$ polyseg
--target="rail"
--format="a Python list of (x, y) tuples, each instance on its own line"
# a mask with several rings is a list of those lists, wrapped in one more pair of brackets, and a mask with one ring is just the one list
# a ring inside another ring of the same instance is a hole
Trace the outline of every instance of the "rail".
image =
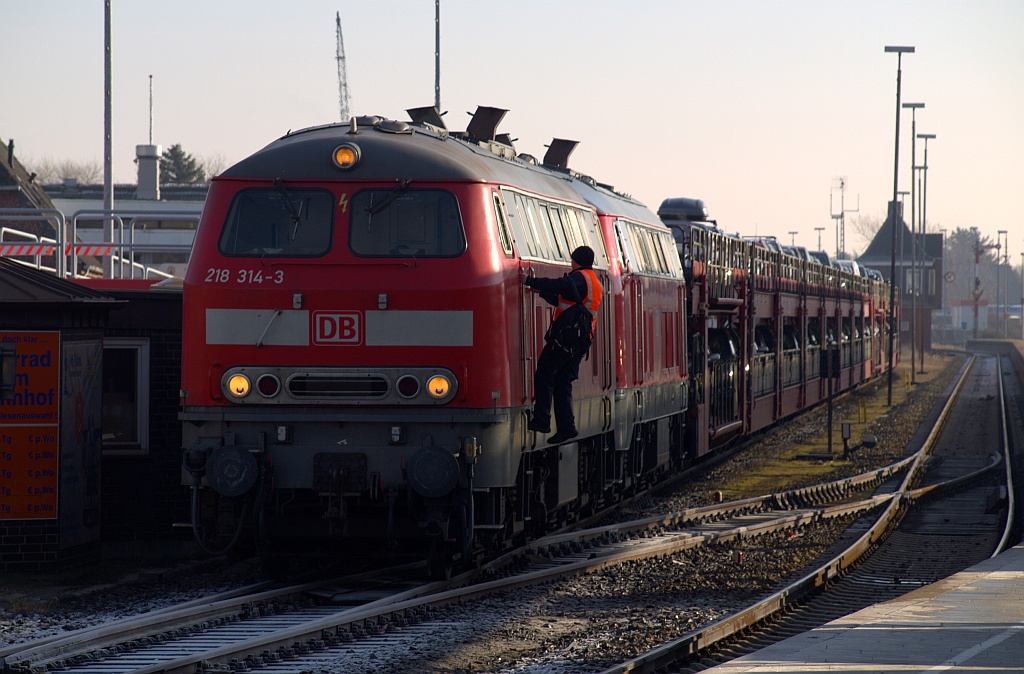
[[(904, 503), (919, 494), (919, 490), (914, 490), (910, 487), (920, 474), (939, 436), (942, 432), (975, 361), (973, 356), (962, 371), (962, 375), (920, 450), (910, 457), (911, 466), (883, 512), (873, 526), (844, 551), (814, 571), (743, 611), (728, 616), (648, 651), (632, 659), (604, 670), (601, 674), (624, 674), (628, 672), (653, 672), (688, 655), (693, 655), (726, 638), (761, 621), (806, 597), (856, 563), (869, 550), (880, 542), (886, 530), (897, 518)], [(991, 470), (991, 466), (979, 472)]]
[[(240, 658), (347, 629), (347, 625), (377, 622), (381, 616), (391, 616), (428, 605), (445, 605), (571, 575), (580, 575), (630, 560), (664, 555), (715, 542), (722, 542), (802, 525), (872, 509), (892, 498), (889, 494), (856, 501), (846, 500), (866, 485), (877, 484), (905, 470), (909, 458), (884, 467), (828, 483), (675, 512), (544, 537), (505, 555), (480, 569), (446, 581), (437, 581), (395, 593), (362, 606), (338, 607), (328, 616), (312, 613), (309, 620), (283, 631), (271, 630), (246, 642), (204, 653), (198, 647), (188, 656), (182, 647), (177, 661), (145, 666), (138, 652), (133, 669), (126, 664), (123, 671), (195, 673), (203, 660)], [(364, 576), (378, 586), (382, 578), (378, 570), (345, 578), (276, 588), (266, 583), (121, 620), (114, 623), (0, 649), (0, 661), (5, 672), (39, 672), (60, 670), (96, 661), (150, 642), (149, 636), (161, 634), (181, 636), (194, 631), (196, 625), (212, 625), (251, 612), (247, 607), (277, 603), (301, 605), (302, 594), (331, 597), (339, 588), (358, 587), (357, 579)], [(585, 551), (563, 555), (558, 551), (576, 546), (590, 546)], [(521, 560), (541, 560), (522, 570)], [(473, 584), (481, 575), (492, 578)], [(509, 569), (520, 569), (509, 578)]]
[(998, 381), (999, 399), (1004, 403), (1000, 405), (1000, 420), (1003, 439), (1003, 460), (1005, 464), (1005, 477), (1008, 493), (1008, 518), (1002, 537), (993, 554), (993, 557), (1012, 545), (1011, 536), (1015, 526), (1015, 514), (1016, 510), (1013, 465), (1011, 454), (1011, 441), (1010, 437), (1003, 380), (1002, 357), (997, 360), (999, 377)]

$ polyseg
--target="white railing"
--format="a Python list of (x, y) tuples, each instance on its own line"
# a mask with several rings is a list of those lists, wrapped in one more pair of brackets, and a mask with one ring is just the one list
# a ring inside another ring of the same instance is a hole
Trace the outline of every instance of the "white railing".
[[(152, 220), (172, 220), (198, 223), (201, 213), (197, 211), (80, 210), (73, 214), (69, 223), (61, 211), (54, 209), (7, 209), (0, 209), (0, 221), (49, 221), (53, 226), (57, 239), (50, 239), (8, 227), (0, 227), (0, 257), (32, 257), (35, 263), (25, 263), (38, 269), (52, 272), (61, 277), (79, 277), (79, 258), (85, 256), (105, 258), (104, 276), (111, 278), (173, 278), (171, 274), (136, 261), (136, 252), (155, 252), (190, 253), (192, 243), (136, 243), (136, 229)], [(111, 240), (94, 242), (79, 242), (78, 229), (79, 220), (108, 220), (114, 223)], [(54, 256), (55, 267), (44, 267), (43, 258)]]

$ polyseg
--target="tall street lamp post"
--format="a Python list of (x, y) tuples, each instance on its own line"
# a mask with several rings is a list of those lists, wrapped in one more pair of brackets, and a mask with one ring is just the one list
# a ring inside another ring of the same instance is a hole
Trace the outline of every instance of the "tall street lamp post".
[[(1001, 331), (1005, 339), (1006, 306), (1008, 303), (1008, 285), (1002, 285), (1000, 278), (1003, 276), (1003, 266), (1006, 260), (1006, 255), (1008, 251), (1008, 232), (1005, 230), (997, 230), (997, 244), (1001, 236), (1003, 244), (997, 247), (996, 263), (997, 261), (996, 276), (997, 283), (996, 314), (997, 320), (996, 333), (997, 337)], [(1001, 313), (999, 300), (1001, 284), (1003, 301), (1002, 305), (1004, 308)], [(1000, 262), (1000, 251), (1003, 255), (1003, 260)]]
[(818, 241), (817, 250), (822, 250), (821, 243), (821, 232), (825, 230), (825, 228), (823, 227), (817, 227), (813, 228), (818, 232)]
[(1004, 340), (1008, 337), (1009, 303), (1009, 255), (1008, 234), (1006, 240), (1006, 246), (1003, 252), (1004, 296), (1003, 336)]
[[(927, 203), (927, 182), (928, 160), (928, 140), (936, 138), (936, 134), (917, 134), (915, 138), (920, 138), (924, 140), (924, 151), (923, 164), (920, 168), (923, 175), (922, 204), (921, 223), (921, 230), (922, 236), (926, 231), (926, 227), (927, 219), (926, 215)], [(925, 374), (924, 363), (923, 335), (920, 364), (920, 373)]]
[[(914, 176), (916, 160), (916, 110), (925, 107), (925, 103), (903, 103), (901, 108), (912, 110), (912, 143), (911, 204), (911, 230), (912, 250), (911, 281), (908, 285), (911, 295), (911, 315), (910, 328), (911, 350), (911, 384), (916, 384), (915, 368), (917, 339), (918, 333), (917, 324), (918, 320), (917, 297), (920, 291), (917, 261), (916, 206), (916, 194)], [(904, 260), (901, 256), (901, 266)]]
[(897, 73), (894, 175), (893, 196), (890, 206), (890, 216), (892, 221), (889, 314), (888, 320), (889, 324), (887, 405), (892, 406), (892, 390), (894, 359), (894, 345), (895, 333), (898, 327), (895, 323), (895, 297), (896, 223), (898, 192), (899, 143), (901, 100), (901, 61), (903, 53), (915, 53), (915, 46), (885, 46), (884, 51), (888, 53), (897, 53), (898, 60)]

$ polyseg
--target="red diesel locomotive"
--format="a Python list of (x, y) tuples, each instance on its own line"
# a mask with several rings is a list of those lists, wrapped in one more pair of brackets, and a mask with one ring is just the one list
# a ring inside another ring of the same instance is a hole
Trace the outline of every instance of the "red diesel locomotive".
[[(516, 152), (496, 128), (505, 111), (480, 107), (465, 132), (449, 132), (434, 108), (411, 109), (412, 123), (372, 117), (290, 133), (213, 179), (185, 278), (182, 413), (184, 437), (183, 482), (193, 489), (193, 524), (198, 541), (211, 551), (222, 551), (250, 534), (271, 571), (290, 555), (334, 555), (347, 550), (424, 554), (441, 570), (574, 520), (729, 441), (819, 401), (825, 392), (819, 354), (829, 338), (841, 349), (840, 389), (880, 372), (885, 294), (873, 282), (783, 256), (713, 230), (667, 199), (660, 219), (640, 203), (566, 167), (574, 143), (555, 139), (542, 162)], [(550, 307), (521, 283), (527, 275), (556, 276), (569, 271), (571, 249), (590, 245), (604, 293), (596, 337), (573, 390), (579, 438), (556, 447), (527, 429), (535, 366), (551, 316)]]

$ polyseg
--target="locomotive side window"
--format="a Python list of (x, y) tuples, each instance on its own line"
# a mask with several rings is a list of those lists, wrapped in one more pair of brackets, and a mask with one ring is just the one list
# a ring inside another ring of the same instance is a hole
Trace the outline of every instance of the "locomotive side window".
[(506, 257), (510, 257), (513, 253), (509, 229), (500, 198), (498, 194), (494, 192), (493, 197), (493, 201), (497, 231), (501, 245)]
[(576, 211), (570, 208), (566, 208), (562, 220), (565, 234), (570, 243), (571, 249), (572, 250), (587, 243), (582, 231)]
[(508, 189), (501, 188), (501, 197), (504, 203), (508, 224), (521, 256), (556, 262), (568, 262), (571, 251), (581, 245), (589, 245), (595, 252), (594, 268), (607, 269), (608, 260), (603, 238), (591, 212), (578, 209), (566, 204), (549, 201)]
[(683, 276), (682, 267), (676, 254), (675, 242), (671, 233), (657, 230), (635, 223), (618, 219), (616, 226), (620, 247), (624, 251), (632, 271), (652, 275), (679, 278)]
[(627, 223), (626, 230), (632, 249), (637, 256), (636, 260), (638, 271), (648, 273), (653, 270), (653, 265), (650, 259), (650, 255), (646, 245), (646, 241), (641, 232)]
[(330, 191), (315, 189), (298, 189), (279, 186), (271, 188), (250, 188), (239, 191), (233, 198), (218, 244), (219, 251), (226, 256), (260, 257), (309, 257), (325, 254), (330, 247), (333, 228), (333, 211), (334, 197)]
[(577, 211), (577, 213), (586, 244), (590, 246), (595, 252), (595, 266), (604, 268), (608, 266), (608, 261), (603, 236), (601, 233), (593, 213), (589, 211)]
[(627, 270), (631, 272), (642, 271), (641, 269), (635, 268), (638, 262), (630, 241), (627, 230), (627, 222), (620, 220), (616, 224), (615, 230), (617, 239), (625, 261)]
[(524, 233), (526, 237), (531, 243), (532, 254), (538, 257), (545, 258), (550, 257), (546, 244), (546, 240), (538, 233), (536, 226), (536, 219), (531, 209), (532, 202), (522, 195), (516, 193), (515, 198), (524, 227)]
[(357, 192), (352, 199), (349, 226), (349, 242), (352, 252), (361, 256), (412, 257), (451, 257), (461, 255), (466, 249), (466, 240), (457, 201), (452, 193), (444, 190), (426, 190), (367, 189)]
[(557, 259), (564, 260), (569, 259), (571, 249), (565, 238), (565, 234), (558, 216), (557, 208), (553, 206), (549, 208), (547, 204), (539, 204), (537, 209), (542, 224), (546, 231), (551, 232), (552, 238)]
[(668, 273), (659, 254), (654, 233), (649, 230), (639, 228), (638, 233), (643, 242), (646, 255), (649, 261), (649, 271), (656, 274), (663, 275)]
[(513, 232), (514, 238), (518, 243), (520, 255), (531, 256), (537, 256), (536, 244), (528, 232), (525, 217), (520, 209), (521, 199), (518, 194), (502, 189), (502, 197), (504, 201), (509, 222)]
[(660, 232), (656, 238), (656, 244), (660, 244), (660, 253), (665, 264), (666, 269), (670, 275), (676, 278), (683, 278), (683, 269), (677, 251), (675, 240), (670, 232)]
[(524, 198), (525, 211), (531, 230), (543, 257), (549, 260), (562, 259), (557, 253), (557, 249), (552, 246), (550, 226), (544, 224), (537, 212), (539, 205), (535, 199), (531, 198)]

